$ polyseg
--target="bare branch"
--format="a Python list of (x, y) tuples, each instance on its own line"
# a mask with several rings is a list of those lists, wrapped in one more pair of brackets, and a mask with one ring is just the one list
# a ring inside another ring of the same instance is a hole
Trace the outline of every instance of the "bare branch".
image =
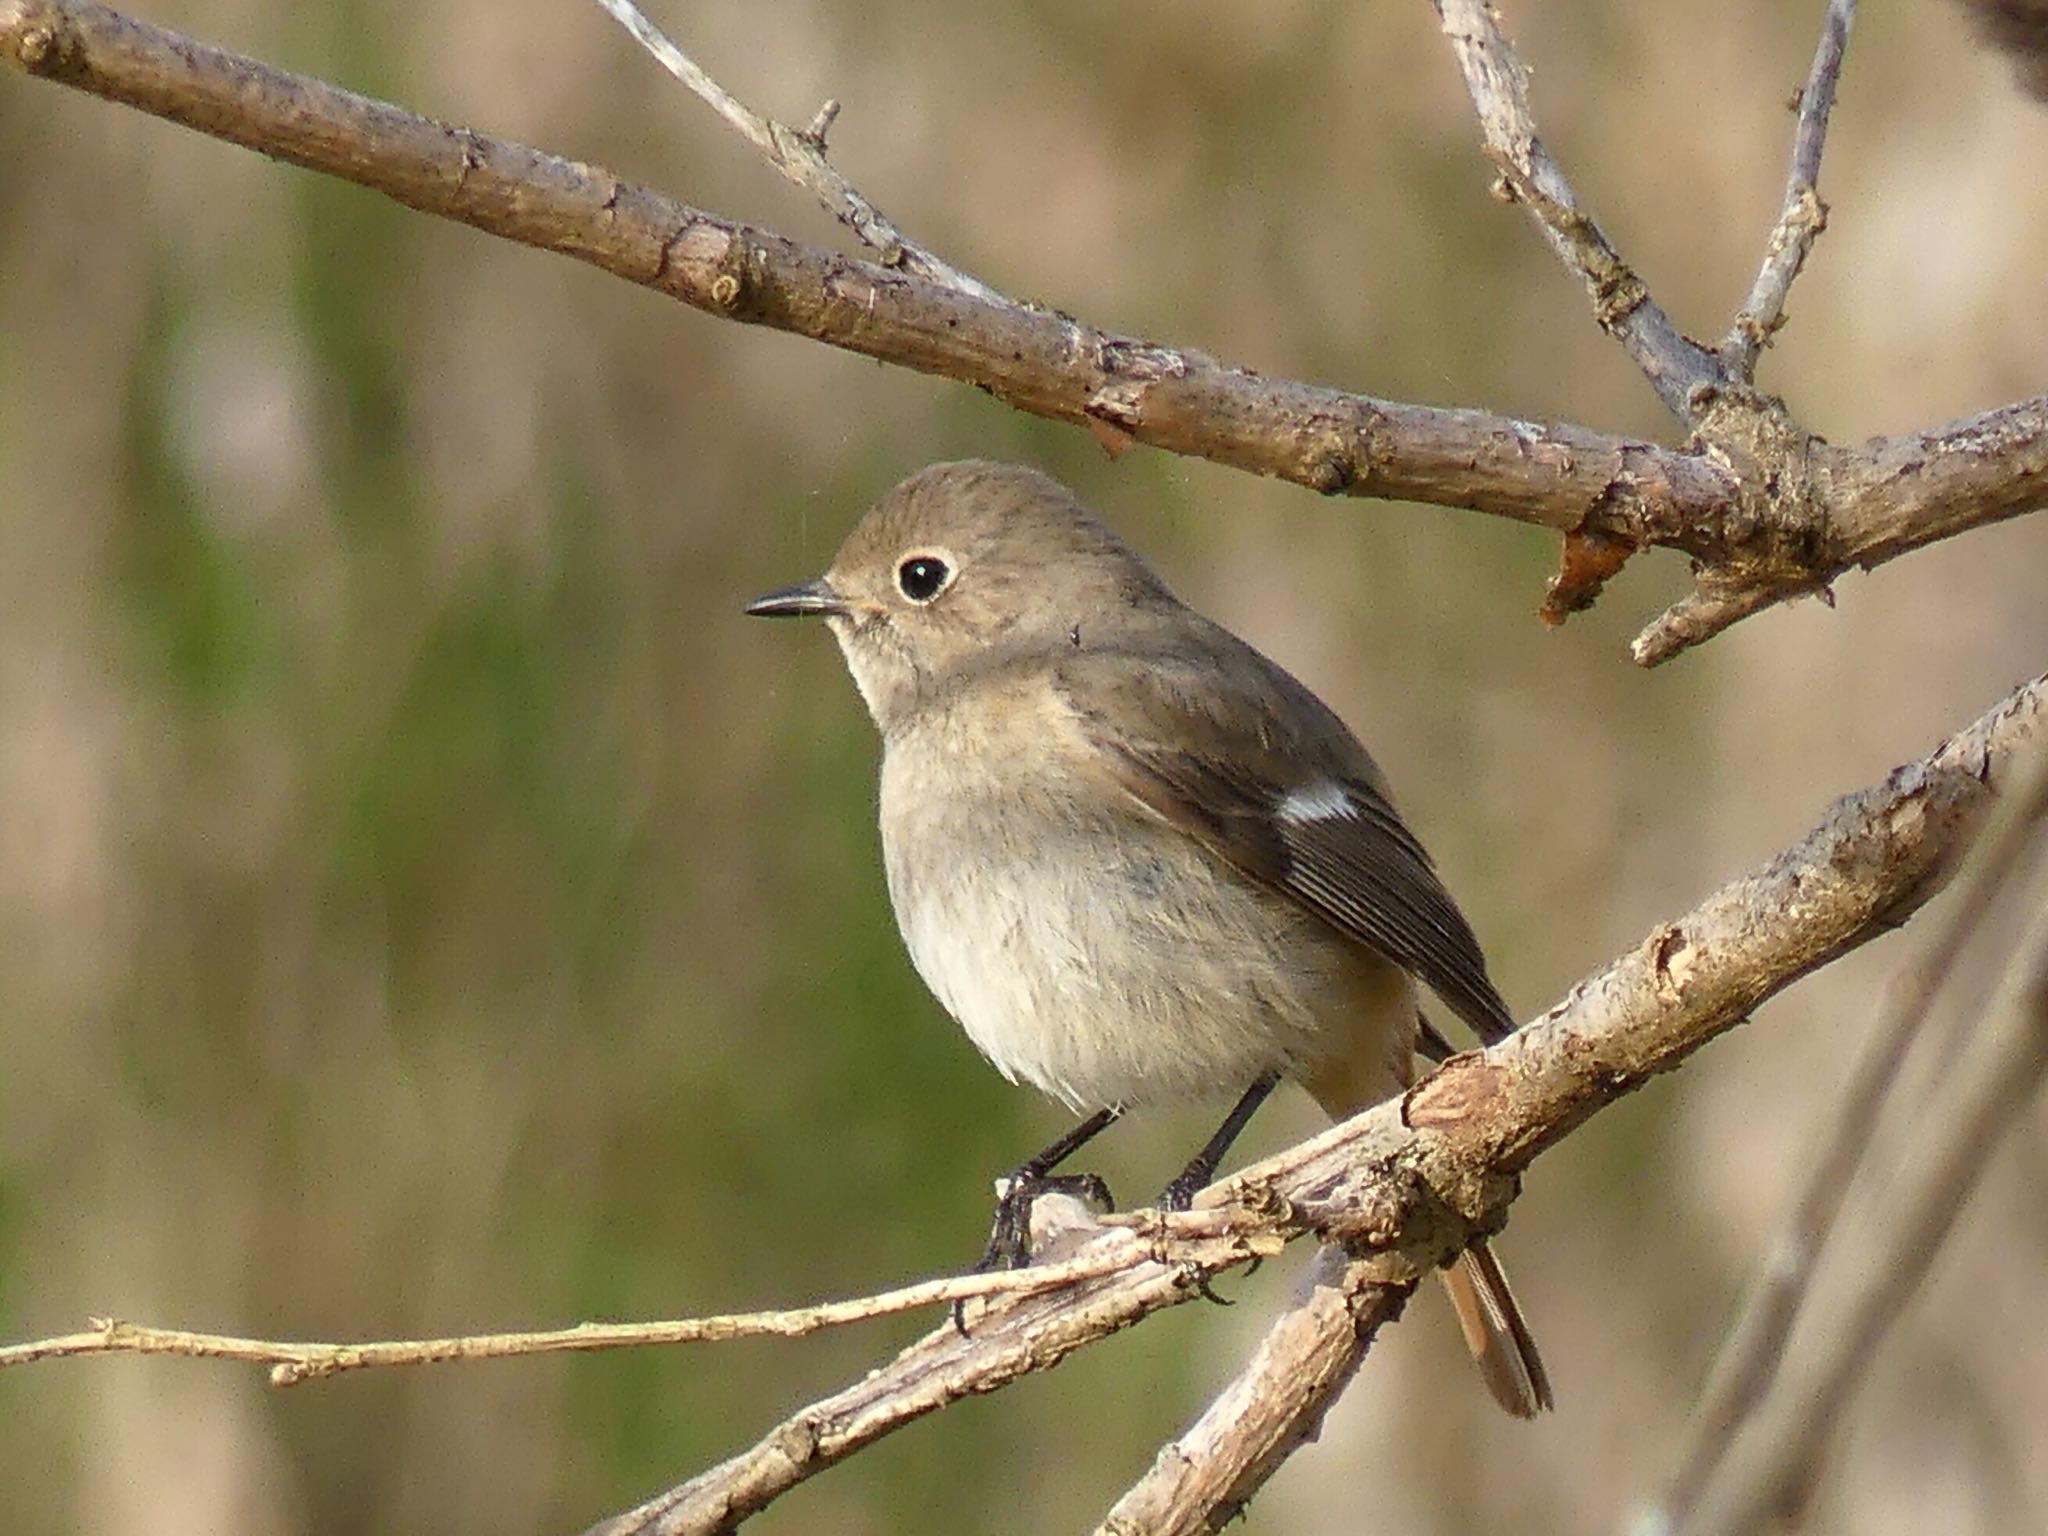
[(1997, 1142), (2035, 1097), (2048, 1070), (2048, 878), (2035, 880), (2027, 902), (2033, 917), (1988, 1016), (1962, 1037), (1960, 1058), (1915, 1115), (1890, 1186), (1830, 1259), (1833, 1293), (1815, 1297), (1808, 1326), (1795, 1335), (1774, 1385), (1720, 1461), (1710, 1468), (1691, 1515), (1672, 1528), (1681, 1536), (1737, 1536), (1767, 1527), (1778, 1513), (1794, 1511), (1873, 1351), (1925, 1274), (1984, 1171)]
[(1644, 630), (1632, 644), (1639, 664), (1654, 666), (1756, 612), (1793, 597), (1826, 594), (1828, 584), (1851, 569), (1868, 569), (1958, 533), (2039, 510), (2048, 503), (2048, 396), (2040, 396), (1921, 433), (1874, 439), (1849, 450), (1810, 440), (1779, 458), (1781, 499), (1762, 515), (1743, 514), (1725, 521), (1720, 554), (1698, 573), (1696, 590)]
[(1539, 137), (1528, 100), (1526, 70), (1486, 0), (1433, 0), (1477, 111), (1488, 154), (1500, 171), (1504, 192), (1526, 208), (1561, 261), (1586, 286), (1598, 323), (1624, 346), (1669, 409), (1689, 427), (1700, 411), (1694, 395), (1701, 385), (1721, 382), (1718, 358), (1680, 333), (1593, 219), (1582, 210), (1566, 177)]
[(1784, 201), (1754, 284), (1720, 349), (1721, 366), (1730, 377), (1746, 382), (1753, 380), (1760, 353), (1784, 323), (1786, 299), (1827, 219), (1827, 208), (1818, 195), (1818, 180), (1824, 144), (1848, 38), (1856, 14), (1856, 0), (1829, 0), (1809, 76), (1798, 100), (1798, 118)]
[(691, 59), (629, 0), (597, 0), (650, 54), (752, 144), (787, 179), (815, 194), (828, 210), (877, 253), (883, 266), (899, 268), (989, 303), (1009, 304), (1002, 295), (913, 241), (828, 162), (824, 137), (840, 108), (836, 99), (823, 104), (809, 128), (800, 131), (757, 113), (736, 98)]
[(1413, 1286), (1379, 1282), (1373, 1260), (1350, 1262), (1336, 1284), (1318, 1284), (1268, 1331), (1238, 1375), (1183, 1436), (1163, 1447), (1150, 1471), (1109, 1510), (1095, 1536), (1206, 1536), (1224, 1529), (1290, 1453), (1318, 1435), (1324, 1415), (1354, 1375), (1379, 1327), (1396, 1320)]
[(423, 117), (145, 24), (84, 0), (0, 0), (0, 56), (36, 74), (385, 194), (402, 204), (586, 262), (723, 319), (782, 329), (884, 361), (973, 384), (1023, 411), (1080, 425), (1106, 423), (1156, 447), (1303, 484), (1320, 492), (1463, 506), (1562, 531), (1590, 523), (1640, 548), (1656, 542), (1706, 555), (1714, 518), (1736, 489), (1721, 465), (1637, 439), (1471, 411), (1409, 405), (1260, 376), (1190, 352), (1116, 335), (1047, 311), (980, 300), (907, 272), (849, 259), (683, 205), (589, 166)]
[(2018, 866), (2048, 808), (2048, 743), (2033, 742), (1965, 867), (1959, 889), (1939, 916), (1929, 937), (1893, 984), (1886, 1006), (1851, 1078), (1829, 1138), (1812, 1165), (1805, 1187), (1783, 1229), (1771, 1241), (1755, 1285), (1717, 1360), (1695, 1416), (1688, 1449), (1650, 1525), (1665, 1530), (1684, 1525), (1700, 1490), (1725, 1459), (1736, 1436), (1775, 1382), (1786, 1346), (1853, 1183), (1868, 1162), (1867, 1153), (1900, 1068), (1963, 949)]
[(1075, 1258), (1022, 1270), (938, 1278), (870, 1296), (797, 1308), (654, 1322), (615, 1324), (585, 1323), (564, 1329), (407, 1340), (344, 1342), (271, 1341), (96, 1318), (87, 1331), (0, 1347), (0, 1369), (49, 1359), (108, 1354), (161, 1355), (238, 1360), (271, 1365), (272, 1384), (286, 1386), (360, 1369), (771, 1337), (800, 1337), (826, 1329), (961, 1301), (1052, 1291), (1131, 1267), (1134, 1257), (1151, 1250), (1127, 1233), (1122, 1243), (1097, 1243)]
[[(728, 1530), (797, 1484), (896, 1429), (961, 1397), (996, 1389), (1156, 1310), (1196, 1296), (1194, 1276), (1234, 1258), (1230, 1242), (1310, 1232), (1368, 1255), (1374, 1284), (1403, 1290), (1503, 1223), (1521, 1169), (1603, 1106), (1680, 1062), (1792, 981), (1902, 922), (1938, 889), (1984, 820), (2014, 748), (2039, 732), (2048, 709), (2048, 676), (2027, 683), (1973, 725), (1875, 787), (1840, 799), (1801, 843), (1728, 885), (1578, 987), (1545, 1015), (1490, 1049), (1454, 1057), (1397, 1103), (1384, 1104), (1202, 1192), (1191, 1212), (1161, 1221), (1158, 1248), (1134, 1268), (1054, 1294), (994, 1301), (965, 1338), (945, 1326), (850, 1387), (806, 1408), (735, 1457), (597, 1528), (592, 1536), (672, 1536)], [(1291, 1432), (1312, 1418), (1278, 1412), (1271, 1431), (1230, 1444), (1232, 1463), (1197, 1484), (1241, 1503), (1279, 1462)], [(1360, 1314), (1358, 1351), (1389, 1311)], [(1330, 1368), (1328, 1327), (1316, 1326), (1317, 1356)]]
[(1841, 572), (2036, 506), (2048, 495), (2048, 402), (2034, 400), (1934, 431), (1836, 450), (1727, 384), (1696, 391), (1706, 445), (1691, 453), (1573, 426), (1392, 402), (1252, 373), (1195, 352), (1116, 335), (1056, 313), (973, 296), (919, 276), (823, 251), (677, 203), (591, 167), (419, 116), (135, 21), (85, 0), (0, 0), (0, 58), (40, 75), (383, 193), (406, 205), (581, 260), (727, 320), (770, 326), (891, 363), (977, 385), (1018, 409), (1322, 491), (1464, 507), (1556, 530), (1573, 541), (1545, 612), (1552, 620), (1585, 605), (1632, 552), (1655, 545), (1681, 550), (1695, 561), (1697, 591), (1636, 641), (1637, 659), (1653, 664), (1786, 597), (1821, 590)]

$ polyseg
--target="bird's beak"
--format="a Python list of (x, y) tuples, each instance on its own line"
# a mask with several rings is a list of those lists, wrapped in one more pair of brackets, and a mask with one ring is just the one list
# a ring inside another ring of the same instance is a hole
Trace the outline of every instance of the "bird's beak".
[(746, 605), (745, 613), (754, 616), (782, 617), (805, 616), (837, 616), (846, 614), (847, 608), (823, 577), (767, 593)]

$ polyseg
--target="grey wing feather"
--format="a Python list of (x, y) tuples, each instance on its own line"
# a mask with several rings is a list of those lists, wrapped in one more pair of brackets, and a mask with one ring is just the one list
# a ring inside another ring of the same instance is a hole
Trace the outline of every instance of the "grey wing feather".
[[(1292, 677), (1222, 630), (1212, 630), (1212, 645), (1231, 648), (1197, 676), (1180, 656), (1077, 655), (1062, 663), (1059, 686), (1102, 763), (1142, 804), (1193, 834), (1247, 877), (1299, 903), (1423, 981), (1488, 1044), (1514, 1029), (1514, 1021), (1490, 979), (1476, 937), (1438, 877), (1427, 854), (1387, 799), (1370, 756), (1332, 712)], [(1292, 794), (1310, 788), (1343, 791), (1327, 815), (1282, 814)]]

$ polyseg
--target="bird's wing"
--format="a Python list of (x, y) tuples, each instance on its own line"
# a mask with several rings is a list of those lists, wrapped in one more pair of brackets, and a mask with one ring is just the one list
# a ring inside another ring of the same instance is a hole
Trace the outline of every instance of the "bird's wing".
[(1293, 900), (1420, 979), (1489, 1044), (1514, 1028), (1514, 1021), (1492, 983), (1474, 933), (1441, 883), (1426, 852), (1392, 807), (1375, 763), (1339, 719), (1295, 679), (1226, 632), (1205, 624), (1199, 655), (1075, 651), (1056, 664), (1055, 684), (1084, 735), (1094, 762), (1145, 808), (1196, 838), (1246, 877)]

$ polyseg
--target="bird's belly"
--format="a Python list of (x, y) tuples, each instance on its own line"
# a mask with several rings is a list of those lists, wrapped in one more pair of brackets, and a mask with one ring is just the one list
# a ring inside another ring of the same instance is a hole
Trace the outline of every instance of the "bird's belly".
[(1040, 836), (1026, 843), (1001, 837), (1001, 806), (899, 816), (885, 847), (898, 924), (921, 977), (982, 1052), (1009, 1078), (1029, 1082), (1079, 1108), (1238, 1091), (1263, 1072), (1302, 1072), (1326, 1055), (1346, 1013), (1347, 982), (1363, 958), (1295, 906), (1244, 881), (1175, 830), (1122, 816), (1085, 825), (1034, 816)]

